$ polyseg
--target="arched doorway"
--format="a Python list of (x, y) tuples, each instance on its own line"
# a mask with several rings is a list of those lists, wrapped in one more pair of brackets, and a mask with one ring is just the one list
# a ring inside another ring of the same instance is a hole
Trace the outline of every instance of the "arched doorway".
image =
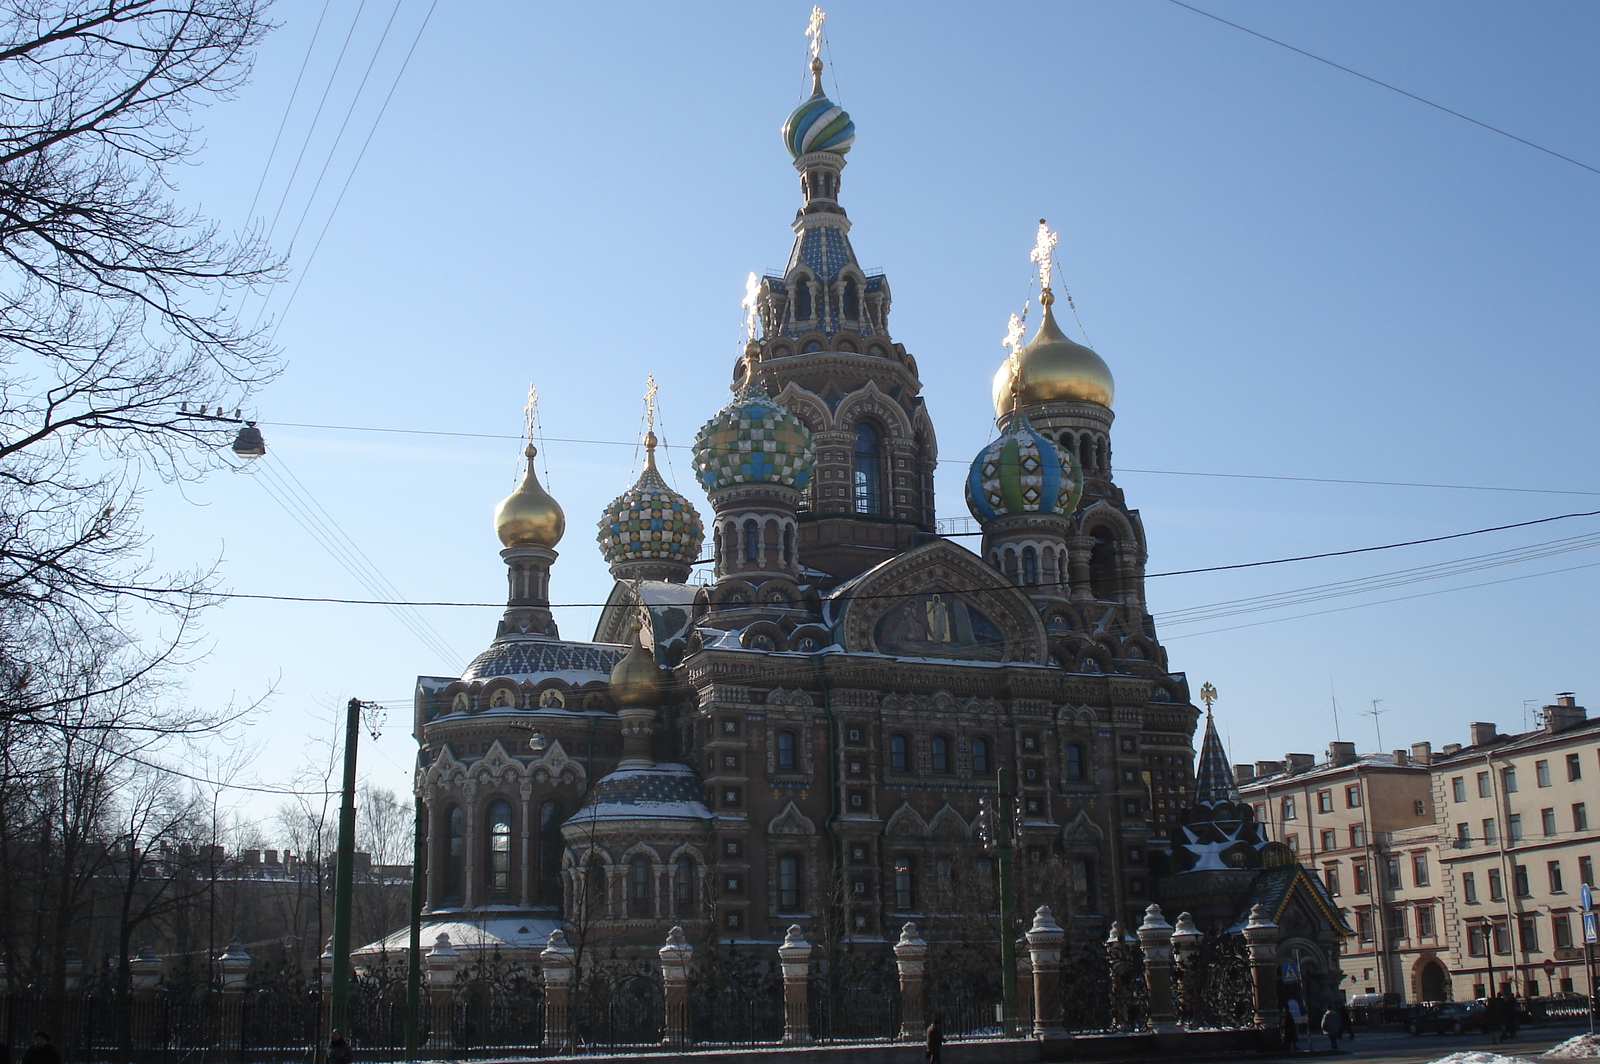
[(1425, 1002), (1446, 1001), (1449, 983), (1448, 976), (1443, 966), (1436, 960), (1429, 960), (1423, 964), (1418, 975), (1418, 995), (1420, 1000)]

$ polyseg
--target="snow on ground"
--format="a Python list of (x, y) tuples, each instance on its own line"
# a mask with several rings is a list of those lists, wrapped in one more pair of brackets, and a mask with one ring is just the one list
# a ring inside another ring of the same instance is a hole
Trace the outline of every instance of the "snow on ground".
[(1542, 1055), (1541, 1059), (1573, 1059), (1600, 1058), (1600, 1036), (1589, 1034), (1581, 1034), (1567, 1040), (1554, 1047)]
[(1487, 1051), (1455, 1052), (1435, 1060), (1430, 1064), (1534, 1064), (1526, 1058), (1503, 1055)]

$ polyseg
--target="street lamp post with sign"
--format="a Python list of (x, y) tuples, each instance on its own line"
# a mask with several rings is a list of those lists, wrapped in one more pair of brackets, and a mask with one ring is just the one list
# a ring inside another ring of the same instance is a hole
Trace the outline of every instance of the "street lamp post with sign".
[(1585, 972), (1588, 983), (1587, 989), (1590, 1006), (1590, 1036), (1594, 1036), (1596, 1011), (1600, 1004), (1600, 986), (1597, 986), (1594, 963), (1594, 948), (1600, 937), (1597, 927), (1597, 916), (1593, 908), (1593, 892), (1590, 884), (1582, 883), (1579, 895), (1585, 955)]

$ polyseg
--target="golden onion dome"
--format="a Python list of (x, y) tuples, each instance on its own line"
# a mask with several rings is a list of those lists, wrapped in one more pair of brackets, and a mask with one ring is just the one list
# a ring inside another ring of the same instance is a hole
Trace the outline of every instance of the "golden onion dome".
[(1106, 363), (1093, 350), (1069, 339), (1055, 321), (1051, 307), (1053, 296), (1047, 289), (1042, 296), (1043, 318), (1035, 335), (1011, 358), (1006, 359), (994, 377), (992, 397), (997, 415), (1003, 417), (1016, 406), (1023, 407), (1042, 402), (1069, 400), (1091, 402), (1110, 408), (1114, 397), (1114, 380)]
[(497, 506), (494, 518), (495, 531), (505, 548), (531, 546), (554, 548), (565, 532), (565, 516), (560, 506), (539, 483), (533, 460), (538, 451), (531, 444), (526, 447), (527, 469), (522, 483)]
[(659, 701), (662, 683), (662, 676), (652, 653), (644, 649), (636, 632), (630, 650), (612, 669), (609, 679), (609, 690), (619, 708), (654, 707)]

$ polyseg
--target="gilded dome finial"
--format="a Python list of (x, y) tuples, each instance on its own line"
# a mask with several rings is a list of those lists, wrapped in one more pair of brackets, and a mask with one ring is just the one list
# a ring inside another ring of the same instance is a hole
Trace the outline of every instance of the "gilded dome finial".
[(528, 546), (554, 548), (565, 532), (565, 517), (560, 505), (540, 484), (535, 467), (536, 447), (530, 442), (523, 450), (528, 462), (522, 483), (499, 504), (495, 512), (494, 525), (497, 536), (506, 548)]

